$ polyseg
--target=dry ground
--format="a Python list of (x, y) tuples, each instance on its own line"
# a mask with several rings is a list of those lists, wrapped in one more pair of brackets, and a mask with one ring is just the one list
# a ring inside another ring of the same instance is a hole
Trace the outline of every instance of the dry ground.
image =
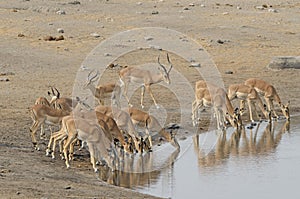
[[(70, 96), (72, 92), (72, 86), (77, 71), (87, 54), (103, 40), (119, 32), (134, 28), (149, 26), (165, 27), (179, 31), (198, 41), (211, 55), (223, 77), (225, 85), (242, 82), (249, 77), (259, 77), (274, 84), (283, 101), (291, 100), (292, 115), (299, 110), (299, 101), (300, 70), (272, 71), (266, 68), (273, 56), (299, 56), (300, 30), (300, 2), (295, 0), (289, 1), (271, 0), (264, 3), (269, 7), (261, 11), (254, 6), (263, 6), (255, 0), (243, 1), (230, 0), (222, 1), (147, 0), (140, 2), (132, 0), (80, 0), (80, 4), (75, 5), (66, 0), (1, 0), (0, 5), (0, 26), (1, 44), (0, 55), (1, 61), (0, 66), (1, 78), (9, 78), (9, 82), (0, 81), (0, 188), (0, 198), (60, 198), (64, 197), (75, 198), (153, 198), (125, 189), (111, 186), (96, 179), (89, 165), (80, 169), (78, 162), (76, 168), (69, 170), (65, 169), (63, 162), (58, 160), (52, 160), (45, 156), (43, 151), (37, 152), (32, 150), (29, 133), (29, 128), (31, 121), (27, 111), (37, 97), (45, 96), (48, 84), (53, 84), (60, 89), (64, 96)], [(50, 35), (58, 37), (57, 28), (63, 28), (65, 40), (61, 41), (44, 41), (43, 37)], [(63, 10), (67, 13), (63, 15), (57, 14), (57, 10)], [(97, 33), (101, 36), (97, 39), (89, 34)], [(279, 12), (269, 12), (270, 6)], [(216, 41), (220, 39), (226, 43), (221, 44)], [(191, 82), (195, 81), (198, 77), (192, 77)], [(231, 70), (234, 74), (224, 74)]]

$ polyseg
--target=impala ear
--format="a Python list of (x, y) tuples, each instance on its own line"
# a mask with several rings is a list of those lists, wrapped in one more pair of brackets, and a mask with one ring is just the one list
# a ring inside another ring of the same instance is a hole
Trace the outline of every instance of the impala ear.
[(290, 105), (290, 101), (289, 100), (285, 106), (288, 107)]

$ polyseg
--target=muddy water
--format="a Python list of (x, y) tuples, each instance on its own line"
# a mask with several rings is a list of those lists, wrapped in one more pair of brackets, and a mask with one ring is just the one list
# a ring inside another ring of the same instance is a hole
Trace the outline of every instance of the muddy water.
[(214, 131), (203, 133), (196, 136), (189, 136), (185, 139), (179, 141), (181, 147), (180, 151), (175, 150), (172, 146), (167, 144), (155, 147), (152, 155), (146, 155), (134, 158), (129, 170), (119, 171), (109, 175), (100, 175), (101, 179), (115, 185), (133, 189), (140, 192), (162, 197), (175, 198), (247, 198), (281, 198), (287, 196), (294, 198), (300, 194), (297, 188), (300, 182), (300, 173), (298, 170), (300, 167), (300, 116), (295, 116), (291, 118), (291, 122), (286, 122), (285, 120), (274, 122), (271, 125), (267, 122), (258, 123), (252, 128), (247, 124), (244, 129), (238, 132), (228, 128), (226, 132)]

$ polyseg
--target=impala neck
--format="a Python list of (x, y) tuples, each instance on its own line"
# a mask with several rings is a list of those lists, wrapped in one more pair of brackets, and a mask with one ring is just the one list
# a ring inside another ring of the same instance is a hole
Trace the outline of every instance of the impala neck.
[(281, 104), (281, 100), (278, 94), (277, 93), (274, 95), (274, 99), (280, 106)]
[(227, 96), (226, 94), (225, 99), (226, 107), (229, 114), (232, 116), (234, 115), (234, 109), (228, 97)]
[(151, 84), (155, 84), (160, 82), (163, 81), (163, 74), (161, 73), (157, 74), (153, 74), (151, 79), (149, 83)]

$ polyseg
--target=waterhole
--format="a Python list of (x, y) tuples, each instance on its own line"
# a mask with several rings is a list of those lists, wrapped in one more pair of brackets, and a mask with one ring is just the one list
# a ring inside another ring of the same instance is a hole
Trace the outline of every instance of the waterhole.
[[(283, 120), (270, 122), (262, 122), (255, 125), (246, 124), (242, 130), (238, 131), (230, 128), (223, 132), (216, 130), (186, 137), (186, 139), (178, 140), (182, 150), (177, 150), (169, 144), (154, 147), (153, 152), (142, 156), (124, 159), (129, 168), (109, 173), (102, 170), (99, 175), (101, 179), (113, 185), (128, 188), (140, 192), (156, 196), (167, 198), (240, 198), (282, 198), (288, 196), (295, 198), (299, 194), (298, 187), (300, 180), (300, 173), (298, 170), (300, 167), (300, 116), (293, 116), (290, 122)], [(130, 164), (126, 161), (131, 161)]]

